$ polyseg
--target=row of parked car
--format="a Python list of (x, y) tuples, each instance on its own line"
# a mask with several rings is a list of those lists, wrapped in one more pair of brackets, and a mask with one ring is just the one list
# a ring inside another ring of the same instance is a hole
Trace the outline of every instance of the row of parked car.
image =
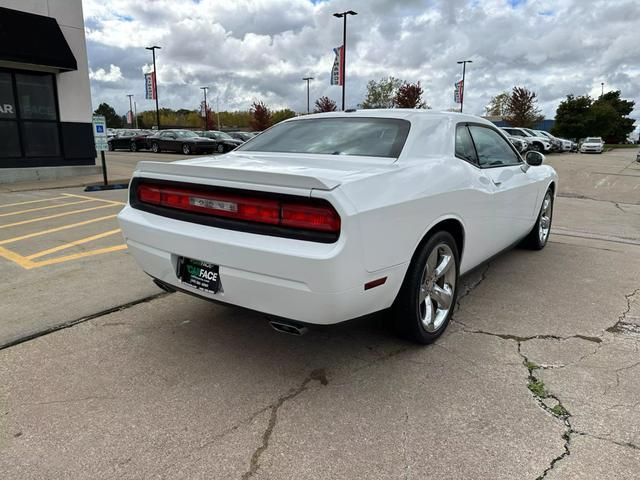
[(256, 133), (239, 131), (235, 132), (207, 131), (195, 131), (179, 129), (171, 129), (159, 131), (124, 129), (108, 131), (108, 147), (110, 151), (119, 150), (128, 150), (133, 152), (141, 150), (150, 150), (156, 153), (164, 151), (176, 152), (185, 154), (214, 153), (212, 152), (225, 153), (230, 151), (256, 135)]
[(570, 140), (555, 137), (548, 132), (541, 130), (535, 130), (527, 128), (513, 127), (503, 127), (502, 129), (517, 149), (522, 153), (531, 150), (543, 153), (558, 152), (569, 152), (578, 150), (578, 145), (574, 142)]

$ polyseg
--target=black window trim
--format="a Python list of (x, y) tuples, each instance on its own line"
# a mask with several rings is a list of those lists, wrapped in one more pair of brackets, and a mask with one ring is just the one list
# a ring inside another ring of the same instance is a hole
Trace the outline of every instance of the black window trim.
[[(488, 169), (521, 166), (526, 163), (523, 158), (512, 143), (508, 139), (505, 135), (499, 128), (477, 122), (461, 122), (456, 124), (456, 131), (459, 126), (464, 126), (468, 131), (471, 138), (478, 163), (472, 162), (456, 154), (455, 156), (479, 169)], [(495, 132), (504, 139), (510, 148), (515, 154), (517, 159), (519, 163), (499, 165), (481, 166), (479, 163), (479, 158), (475, 141), (468, 127), (472, 126), (486, 128)], [(454, 145), (454, 154), (455, 152), (455, 143)], [(455, 140), (455, 133), (454, 135), (454, 142)]]

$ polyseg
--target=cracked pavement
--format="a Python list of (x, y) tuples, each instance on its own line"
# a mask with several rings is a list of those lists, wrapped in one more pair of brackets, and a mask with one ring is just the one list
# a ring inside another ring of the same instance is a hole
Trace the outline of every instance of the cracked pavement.
[(550, 243), (541, 253), (516, 249), (497, 257), (463, 278), (454, 320), (437, 343), (423, 348), (392, 337), (377, 318), (361, 320), (295, 337), (274, 333), (259, 314), (214, 305), (180, 294), (163, 295), (0, 351), (0, 470), (10, 478), (192, 478), (282, 479), (360, 478), (633, 479), (640, 470), (640, 198), (637, 194), (640, 169), (629, 162), (635, 151), (592, 156), (565, 155), (550, 158), (561, 179)]

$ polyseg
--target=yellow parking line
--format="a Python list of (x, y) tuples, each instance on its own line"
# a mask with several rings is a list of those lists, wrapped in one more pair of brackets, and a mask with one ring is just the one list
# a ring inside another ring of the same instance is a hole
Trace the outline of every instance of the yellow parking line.
[(2, 247), (0, 247), (0, 257), (4, 257), (4, 258), (13, 262), (26, 269), (30, 269), (34, 267), (35, 263), (28, 259), (16, 253)]
[(67, 243), (42, 251), (33, 254), (25, 257), (30, 260), (37, 258), (66, 249), (89, 242), (109, 236), (120, 232), (120, 229), (115, 229), (110, 231), (87, 237)]
[(0, 225), (0, 229), (32, 223), (61, 217), (76, 214), (92, 211), (99, 209), (108, 208), (114, 207), (116, 205), (110, 204), (104, 205), (66, 212), (37, 218), (8, 224)]
[(35, 200), (20, 202), (2, 205), (0, 205), (0, 208), (23, 205), (28, 204), (56, 200), (63, 199), (67, 198), (64, 196), (61, 196), (57, 197), (53, 197), (39, 200)]
[(45, 266), (55, 264), (87, 257), (101, 254), (124, 250), (127, 248), (126, 244), (119, 245), (83, 252), (62, 257), (58, 257), (43, 261), (39, 262), (32, 262), (32, 267), (24, 267), (27, 268), (33, 268)]
[(74, 197), (78, 198), (89, 199), (107, 203), (115, 204), (120, 205), (125, 205), (126, 203), (127, 202), (123, 202), (110, 200), (94, 197), (85, 196), (81, 195), (65, 193), (64, 195), (68, 197)]
[(115, 218), (118, 214), (113, 214), (105, 216), (62, 226), (16, 237), (15, 237), (0, 241), (0, 245), (7, 244), (31, 238), (72, 228), (89, 224), (108, 219)]
[(19, 211), (0, 214), (0, 217), (3, 217), (23, 214), (48, 209), (55, 208), (84, 203), (87, 203), (94, 200), (81, 200), (79, 201), (71, 202), (60, 204), (52, 205), (44, 207), (41, 207), (24, 210)]

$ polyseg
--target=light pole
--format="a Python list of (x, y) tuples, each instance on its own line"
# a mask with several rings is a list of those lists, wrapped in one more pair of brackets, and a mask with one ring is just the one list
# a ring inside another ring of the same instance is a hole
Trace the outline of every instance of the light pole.
[(460, 100), (461, 105), (460, 110), (461, 114), (463, 112), (464, 92), (466, 88), (465, 78), (466, 72), (466, 64), (469, 63), (474, 63), (470, 60), (465, 60), (461, 61), (458, 61), (457, 64), (462, 64), (463, 66), (462, 83), (462, 90)]
[(205, 127), (205, 131), (209, 130), (208, 129), (208, 120), (207, 99), (207, 90), (210, 88), (205, 86), (203, 87), (199, 87), (203, 90), (204, 96), (204, 111)]
[(309, 115), (310, 111), (310, 96), (309, 92), (310, 88), (310, 80), (314, 79), (314, 77), (305, 77), (304, 76), (303, 81), (306, 81), (307, 85), (307, 112)]
[(601, 96), (605, 95), (604, 94), (604, 82), (601, 82)]
[(158, 100), (157, 77), (156, 63), (155, 50), (162, 48), (158, 46), (153, 46), (151, 47), (145, 47), (145, 49), (152, 51), (154, 71), (154, 89), (155, 93), (156, 113), (157, 129), (160, 130), (160, 124), (159, 105)]
[(130, 127), (133, 128), (134, 124), (134, 115), (132, 103), (132, 97), (135, 95), (131, 94), (127, 94), (127, 96), (129, 99), (130, 106), (130, 110), (129, 111), (131, 116)]
[(346, 40), (347, 18), (348, 15), (357, 15), (357, 12), (350, 10), (345, 12), (335, 13), (334, 12), (333, 16), (339, 18), (343, 18), (343, 47), (341, 63), (342, 79), (342, 110), (345, 111), (345, 98), (346, 76)]

